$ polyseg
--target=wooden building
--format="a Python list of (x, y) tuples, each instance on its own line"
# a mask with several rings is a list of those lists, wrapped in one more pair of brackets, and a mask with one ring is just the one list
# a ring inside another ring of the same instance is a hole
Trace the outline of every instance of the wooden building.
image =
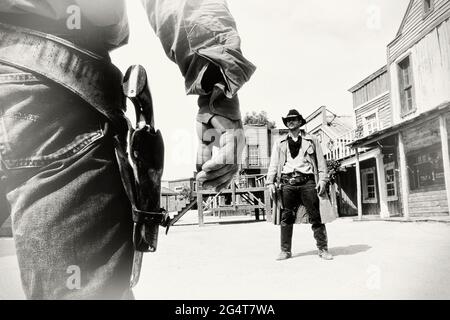
[[(358, 214), (362, 217), (364, 210), (364, 202), (369, 191), (369, 198), (376, 200), (381, 216), (388, 217), (399, 214), (407, 218), (416, 216), (449, 215), (450, 184), (449, 135), (448, 129), (450, 122), (450, 0), (411, 0), (396, 37), (387, 47), (386, 81), (389, 85), (389, 94), (384, 97), (375, 98), (369, 104), (377, 104), (377, 115), (372, 117), (369, 105), (357, 108), (366, 110), (360, 121), (363, 126), (366, 120), (366, 134), (358, 137), (352, 144), (358, 153), (361, 179), (357, 179), (360, 205)], [(367, 160), (362, 158), (361, 148), (377, 151), (375, 170), (366, 168)], [(356, 100), (365, 94), (358, 94), (359, 87), (351, 89)], [(389, 107), (385, 107), (387, 100), (389, 96)], [(376, 171), (384, 165), (385, 170)], [(377, 190), (371, 185), (379, 185)]]
[(161, 193), (160, 206), (168, 212), (174, 212), (179, 210), (185, 203), (181, 203), (180, 199), (178, 198), (180, 197), (179, 193), (166, 187), (162, 186), (161, 189)]
[(196, 173), (194, 171), (193, 176), (193, 177), (177, 179), (168, 181), (165, 181), (165, 187), (169, 189), (179, 193), (183, 191), (183, 190), (187, 190), (191, 192), (190, 197), (194, 196), (195, 195), (196, 187), (196, 182), (195, 177)]
[[(349, 200), (354, 206), (358, 215), (378, 215), (384, 218), (391, 216), (397, 216), (401, 214), (400, 200), (398, 195), (399, 185), (399, 180), (397, 160), (398, 155), (395, 140), (390, 137), (387, 137), (363, 148), (358, 148), (353, 157), (342, 161), (342, 166), (346, 171), (351, 172), (351, 176), (341, 175), (341, 179), (349, 190), (352, 196)], [(349, 90), (353, 96), (356, 127), (354, 138), (357, 140), (369, 137), (392, 126), (392, 109), (390, 101), (390, 95), (389, 74), (386, 65), (360, 82)], [(356, 180), (360, 182), (358, 190), (354, 187)]]

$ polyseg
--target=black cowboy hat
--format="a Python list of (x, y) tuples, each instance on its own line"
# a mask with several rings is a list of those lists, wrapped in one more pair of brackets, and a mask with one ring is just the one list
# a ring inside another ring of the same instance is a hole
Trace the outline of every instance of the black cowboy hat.
[(283, 123), (284, 121), (285, 126), (287, 126), (287, 120), (290, 119), (294, 118), (298, 118), (301, 123), (300, 127), (301, 126), (303, 126), (307, 123), (306, 121), (303, 117), (297, 110), (293, 109), (292, 110), (291, 109), (286, 117), (282, 117)]

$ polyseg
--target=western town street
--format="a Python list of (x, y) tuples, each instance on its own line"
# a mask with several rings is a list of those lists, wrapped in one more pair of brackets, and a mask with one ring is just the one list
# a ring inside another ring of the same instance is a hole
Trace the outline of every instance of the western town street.
[[(275, 300), (328, 299), (450, 299), (450, 278), (448, 274), (450, 262), (450, 223), (420, 222), (406, 223), (378, 221), (356, 222), (351, 219), (341, 219), (327, 226), (331, 252), (336, 258), (332, 261), (323, 261), (317, 257), (312, 232), (308, 225), (295, 226), (293, 244), (293, 259), (281, 262), (275, 261), (279, 248), (279, 229), (268, 222), (250, 223), (209, 223), (208, 218), (203, 228), (185, 222), (195, 222), (195, 211), (181, 221), (184, 225), (172, 227), (167, 237), (161, 232), (157, 254), (145, 254), (141, 279), (134, 291), (137, 299), (165, 300), (188, 299), (198, 300), (259, 299)], [(0, 242), (0, 299), (23, 299), (20, 287), (18, 270), (12, 240), (3, 238)], [(233, 222), (222, 217), (221, 222)]]

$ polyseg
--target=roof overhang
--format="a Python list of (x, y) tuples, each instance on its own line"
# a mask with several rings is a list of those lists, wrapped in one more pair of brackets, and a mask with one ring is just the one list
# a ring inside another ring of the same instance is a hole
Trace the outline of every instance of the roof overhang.
[(354, 141), (347, 145), (352, 148), (357, 148), (366, 147), (375, 142), (380, 140), (391, 136), (396, 134), (401, 131), (410, 127), (424, 122), (437, 115), (445, 113), (450, 111), (450, 102), (446, 102), (429, 111), (422, 113), (416, 117), (385, 129), (374, 133), (368, 136)]
[(382, 67), (375, 72), (370, 75), (348, 90), (349, 92), (353, 93), (372, 81), (376, 78), (383, 74), (383, 73), (387, 73), (387, 65), (386, 65)]

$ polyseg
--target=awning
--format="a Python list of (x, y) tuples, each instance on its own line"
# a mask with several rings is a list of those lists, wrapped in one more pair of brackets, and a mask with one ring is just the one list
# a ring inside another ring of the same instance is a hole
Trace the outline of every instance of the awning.
[(365, 147), (372, 143), (396, 134), (400, 131), (405, 129), (411, 126), (419, 124), (429, 120), (432, 117), (440, 114), (445, 113), (450, 111), (450, 102), (446, 102), (429, 111), (422, 113), (415, 117), (411, 119), (398, 124), (376, 132), (370, 135), (360, 139), (358, 139), (347, 145), (352, 148), (358, 148)]

